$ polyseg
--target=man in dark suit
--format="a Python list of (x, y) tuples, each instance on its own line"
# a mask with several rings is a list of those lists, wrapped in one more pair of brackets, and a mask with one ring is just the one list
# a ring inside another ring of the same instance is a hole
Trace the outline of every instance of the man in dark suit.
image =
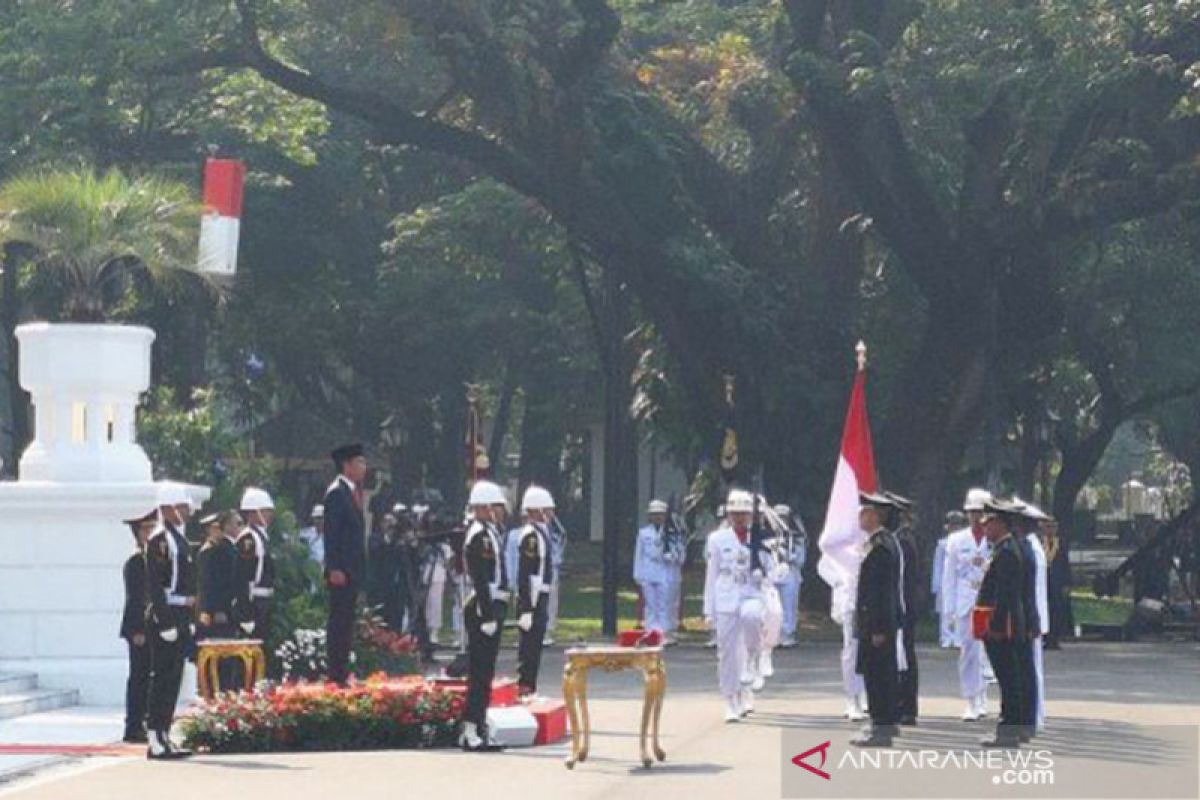
[(894, 536), (902, 557), (902, 605), (901, 618), (906, 668), (899, 673), (897, 714), (899, 725), (915, 726), (918, 714), (918, 693), (919, 689), (917, 655), (915, 646), (918, 599), (918, 588), (921, 583), (917, 545), (912, 527), (913, 515), (913, 502), (907, 498), (887, 491), (886, 496), (896, 504), (892, 522)]
[(327, 627), (327, 657), (330, 680), (344, 686), (349, 677), (349, 658), (353, 642), (356, 597), (365, 578), (365, 525), (361, 486), (367, 472), (367, 463), (362, 444), (349, 444), (335, 449), (331, 454), (339, 475), (328, 488), (323, 503), (325, 515), (325, 533), (324, 574), (329, 593), (329, 613)]
[(1021, 512), (1021, 507), (1001, 500), (990, 500), (984, 507), (984, 532), (992, 546), (992, 555), (977, 597), (977, 608), (991, 608), (991, 618), (984, 633), (984, 645), (1000, 686), (1001, 696), (1001, 711), (995, 736), (980, 743), (985, 747), (1018, 747), (1024, 716), (1024, 690), (1018, 643), (1026, 637), (1026, 619), (1023, 601), (1025, 574), (1020, 547), (1013, 534), (1013, 527)]
[[(238, 595), (239, 554), (234, 541), (241, 527), (241, 520), (236, 511), (226, 511), (219, 514), (210, 514), (199, 520), (205, 539), (196, 557), (199, 591), (197, 601), (197, 636), (198, 640), (235, 638), (236, 630), (234, 605)], [(224, 659), (218, 669), (218, 691), (228, 691), (240, 688), (240, 672), (238, 662), (233, 659)], [(242, 595), (247, 591), (243, 585)]]
[(1022, 580), (1022, 601), (1024, 613), (1026, 635), (1015, 643), (1023, 688), (1021, 729), (1018, 737), (1024, 742), (1030, 741), (1036, 733), (1038, 708), (1037, 673), (1034, 656), (1034, 639), (1040, 635), (1041, 625), (1037, 603), (1037, 580), (1038, 574), (1037, 559), (1030, 536), (1036, 534), (1040, 521), (1034, 509), (1022, 502), (1017, 501), (1022, 507), (1022, 513), (1015, 525), (1014, 537), (1019, 547), (1023, 565)]
[(127, 641), (129, 658), (129, 672), (126, 688), (126, 711), (123, 741), (130, 743), (147, 743), (146, 718), (150, 662), (145, 632), (145, 618), (147, 605), (145, 560), (144, 555), (147, 538), (155, 527), (157, 510), (153, 510), (141, 517), (124, 521), (133, 533), (137, 549), (124, 564), (123, 577), (125, 600), (119, 636)]
[(871, 720), (870, 725), (850, 743), (859, 747), (889, 747), (897, 732), (896, 719), (898, 671), (897, 634), (901, 627), (900, 553), (894, 538), (884, 526), (884, 520), (895, 506), (891, 500), (881, 495), (863, 493), (860, 497), (859, 525), (868, 535), (868, 546), (858, 576), (855, 612), (855, 631), (858, 642), (857, 671), (864, 677)]

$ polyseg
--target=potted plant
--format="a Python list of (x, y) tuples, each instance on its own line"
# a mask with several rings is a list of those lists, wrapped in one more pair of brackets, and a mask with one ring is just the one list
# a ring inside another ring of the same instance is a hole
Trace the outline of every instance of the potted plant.
[(149, 387), (152, 329), (110, 322), (138, 276), (154, 285), (170, 289), (172, 284), (193, 275), (201, 207), (186, 184), (155, 176), (130, 177), (115, 169), (101, 173), (87, 167), (62, 171), (42, 171), (14, 178), (0, 186), (0, 242), (21, 245), (34, 276), (57, 300), (54, 321), (23, 324), (15, 329), (20, 349), (20, 383), (32, 396), (36, 421), (33, 441), (21, 458), (21, 480), (125, 482), (150, 480), (150, 464), (135, 439), (134, 417), (139, 395)]

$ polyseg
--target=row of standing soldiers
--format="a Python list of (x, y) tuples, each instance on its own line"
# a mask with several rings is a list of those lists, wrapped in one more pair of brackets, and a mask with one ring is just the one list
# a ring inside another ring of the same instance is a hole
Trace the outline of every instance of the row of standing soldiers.
[[(270, 625), (270, 606), (274, 588), (274, 570), (265, 533), (275, 511), (269, 494), (259, 488), (246, 489), (241, 502), (241, 513), (230, 511), (209, 515), (199, 520), (206, 538), (195, 555), (183, 532), (193, 509), (183, 487), (166, 483), (160, 488), (156, 509), (128, 521), (138, 549), (124, 564), (125, 605), (119, 634), (128, 643), (130, 667), (126, 690), (125, 742), (147, 742), (150, 758), (177, 758), (189, 753), (174, 746), (168, 735), (179, 693), (185, 661), (193, 656), (196, 639), (266, 638)], [(220, 689), (236, 688), (239, 677), (227, 664), (220, 672)]]
[[(862, 747), (889, 747), (900, 725), (916, 725), (918, 678), (915, 647), (916, 547), (908, 521), (913, 503), (895, 494), (860, 494), (860, 527), (868, 534), (867, 549), (859, 571), (854, 622), (858, 646), (856, 667), (865, 684), (871, 722), (851, 744)], [(1043, 629), (1039, 615), (1037, 558), (1026, 530), (1045, 517), (1040, 510), (1023, 502), (989, 499), (983, 506), (983, 530), (991, 545), (991, 554), (978, 591), (969, 635), (982, 640), (1001, 690), (1001, 712), (995, 735), (981, 742), (984, 747), (1015, 747), (1036, 735), (1043, 699), (1040, 660), (1040, 636)]]

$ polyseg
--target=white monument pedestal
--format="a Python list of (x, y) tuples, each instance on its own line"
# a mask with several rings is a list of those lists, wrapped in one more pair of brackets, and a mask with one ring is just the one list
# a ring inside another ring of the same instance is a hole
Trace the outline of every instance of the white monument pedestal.
[[(148, 460), (135, 438), (135, 411), (140, 394), (149, 387), (152, 331), (141, 327), (34, 323), (18, 327), (21, 385), (33, 395), (36, 436), (21, 458), (18, 482), (0, 483), (0, 671), (36, 671), (41, 687), (80, 690), (82, 703), (123, 705), (127, 667), (126, 643), (117, 637), (124, 603), (122, 566), (135, 547), (134, 536), (122, 520), (145, 514), (155, 506), (157, 490)], [(207, 488), (188, 487), (197, 504), (208, 497)]]

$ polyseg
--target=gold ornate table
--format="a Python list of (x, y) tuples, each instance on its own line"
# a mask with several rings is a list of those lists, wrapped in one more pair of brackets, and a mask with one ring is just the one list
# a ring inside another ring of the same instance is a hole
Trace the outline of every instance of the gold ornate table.
[(250, 691), (265, 675), (265, 659), (262, 648), (262, 640), (254, 639), (209, 639), (197, 641), (196, 663), (199, 695), (211, 700), (214, 694), (213, 686), (220, 686), (219, 675), (219, 663), (226, 658), (237, 658), (241, 663), (243, 671), (243, 682), (245, 690)]
[[(595, 668), (608, 672), (636, 669), (642, 672), (644, 679), (644, 695), (640, 733), (640, 753), (643, 766), (650, 767), (653, 762), (651, 754), (661, 762), (667, 757), (659, 742), (659, 724), (666, 687), (666, 672), (662, 647), (625, 647), (612, 645), (574, 648), (566, 650), (563, 681), (563, 694), (570, 725), (572, 751), (565, 764), (568, 769), (587, 759), (590, 743), (590, 723), (587, 700), (587, 678), (589, 669)], [(647, 742), (652, 729), (652, 743)]]

